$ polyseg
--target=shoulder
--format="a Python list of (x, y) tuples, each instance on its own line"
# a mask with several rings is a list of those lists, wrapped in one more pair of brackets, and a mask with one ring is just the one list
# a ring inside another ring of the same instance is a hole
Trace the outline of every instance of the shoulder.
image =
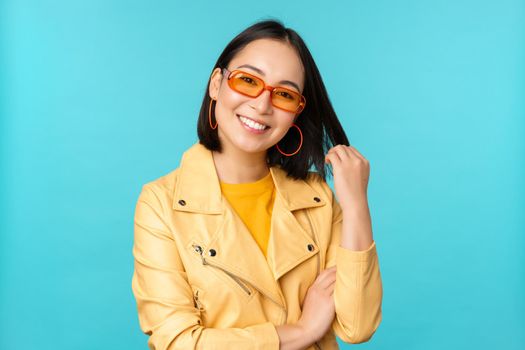
[(172, 170), (167, 173), (160, 176), (143, 184), (141, 188), (139, 196), (139, 200), (146, 200), (151, 203), (154, 203), (164, 208), (168, 208), (171, 204), (173, 199), (173, 195), (175, 187), (180, 171), (180, 167)]
[(143, 188), (145, 187), (153, 189), (159, 191), (166, 191), (171, 192), (174, 190), (176, 181), (180, 171), (180, 166), (179, 168), (174, 169), (169, 172), (158, 177), (143, 184)]

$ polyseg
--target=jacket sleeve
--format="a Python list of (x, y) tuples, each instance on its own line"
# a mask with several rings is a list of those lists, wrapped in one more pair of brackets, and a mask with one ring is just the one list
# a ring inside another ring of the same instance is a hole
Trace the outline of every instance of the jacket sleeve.
[[(132, 278), (132, 290), (137, 303), (138, 317), (141, 330), (149, 336), (148, 345), (151, 350), (200, 349), (227, 349), (231, 348), (242, 349), (279, 350), (279, 338), (274, 325), (269, 322), (254, 325), (244, 328), (230, 328), (222, 329), (203, 327), (198, 308), (194, 304), (193, 293), (190, 286), (173, 237), (164, 219), (162, 202), (151, 185), (145, 184), (142, 189), (135, 208), (133, 253), (134, 259), (134, 270)], [(168, 205), (164, 205), (165, 210), (171, 210)]]
[(347, 343), (360, 343), (368, 341), (372, 336), (380, 324), (382, 317), (381, 307), (383, 290), (375, 241), (364, 251), (354, 251), (340, 246), (342, 230), (343, 215), (342, 210), (331, 189), (325, 184), (331, 196), (332, 208), (332, 215), (331, 238), (326, 257), (326, 268), (337, 265), (334, 299), (336, 315), (332, 324), (332, 328), (337, 336)]

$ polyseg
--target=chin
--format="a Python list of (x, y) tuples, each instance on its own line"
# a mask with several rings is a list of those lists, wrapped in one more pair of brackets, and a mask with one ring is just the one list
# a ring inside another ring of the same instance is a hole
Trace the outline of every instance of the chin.
[(247, 153), (257, 153), (266, 152), (271, 145), (266, 142), (256, 141), (248, 139), (244, 139), (240, 140), (239, 139), (234, 142), (234, 146), (238, 149), (239, 149)]
[(256, 145), (254, 146), (242, 146), (238, 148), (242, 149), (244, 152), (249, 153), (258, 153), (265, 152), (270, 148), (265, 145)]

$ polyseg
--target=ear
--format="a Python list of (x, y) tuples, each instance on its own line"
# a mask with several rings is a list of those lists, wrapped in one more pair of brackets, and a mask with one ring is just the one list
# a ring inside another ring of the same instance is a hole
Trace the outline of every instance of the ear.
[(217, 99), (222, 78), (222, 69), (220, 68), (216, 68), (212, 73), (210, 78), (209, 89), (209, 94), (210, 98), (215, 99)]

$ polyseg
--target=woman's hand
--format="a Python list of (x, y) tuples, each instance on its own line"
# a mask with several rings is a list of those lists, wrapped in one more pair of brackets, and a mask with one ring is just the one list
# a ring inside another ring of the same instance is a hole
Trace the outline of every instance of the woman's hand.
[(369, 162), (352, 146), (340, 145), (333, 146), (325, 156), (325, 163), (329, 163), (332, 165), (334, 182), (334, 186), (337, 198), (343, 211), (345, 211), (357, 205), (361, 205), (367, 202), (367, 189), (370, 171)]
[(310, 339), (310, 343), (320, 340), (330, 328), (335, 316), (335, 307), (333, 293), (335, 287), (336, 275), (336, 266), (333, 267), (326, 269), (320, 273), (314, 282), (309, 288), (303, 302), (301, 318), (296, 323), (303, 331), (304, 336)]

